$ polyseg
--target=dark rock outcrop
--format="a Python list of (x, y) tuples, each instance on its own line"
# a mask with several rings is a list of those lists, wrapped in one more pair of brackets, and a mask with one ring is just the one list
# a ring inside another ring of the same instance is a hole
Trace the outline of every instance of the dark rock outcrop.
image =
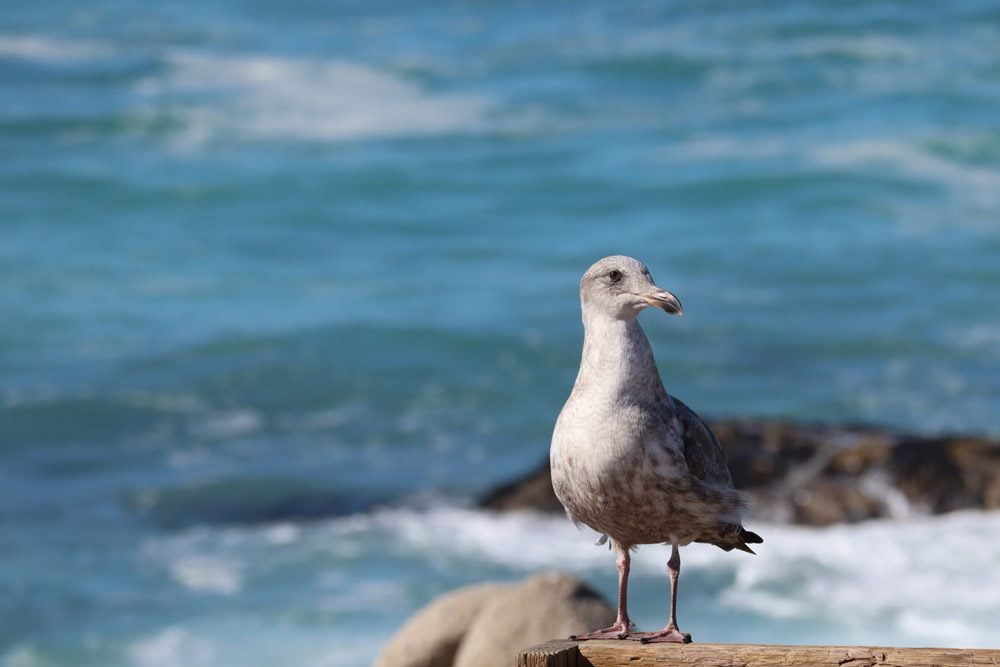
[[(807, 525), (826, 525), (917, 512), (941, 513), (966, 508), (1000, 509), (1000, 441), (973, 437), (922, 437), (869, 427), (801, 425), (776, 421), (728, 420), (710, 424), (724, 448), (736, 486), (753, 496), (757, 516)], [(481, 506), (502, 511), (524, 509), (559, 512), (563, 511), (551, 488), (548, 461), (520, 479), (497, 487), (483, 498)]]

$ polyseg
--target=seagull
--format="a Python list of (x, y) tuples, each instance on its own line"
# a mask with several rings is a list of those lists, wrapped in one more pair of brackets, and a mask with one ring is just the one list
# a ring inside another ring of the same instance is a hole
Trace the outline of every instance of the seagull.
[[(653, 305), (669, 314), (682, 315), (682, 305), (675, 295), (656, 286), (645, 264), (628, 256), (609, 256), (593, 264), (582, 277), (580, 287), (584, 339), (581, 363), (572, 391), (558, 417), (551, 441), (550, 458), (553, 489), (573, 523), (585, 524), (603, 535), (598, 545), (609, 539), (617, 557), (618, 583), (617, 617), (613, 626), (570, 637), (574, 639), (636, 639), (646, 642), (691, 642), (690, 634), (679, 631), (676, 618), (677, 587), (680, 569), (679, 547), (695, 542), (709, 543), (728, 551), (735, 549), (754, 554), (748, 543), (762, 543), (762, 537), (742, 527), (742, 518), (750, 503), (747, 495), (735, 489), (720, 444), (705, 422), (684, 403), (668, 394), (662, 384), (648, 340), (636, 318), (642, 310)], [(627, 611), (627, 591), (631, 550), (642, 544), (670, 544), (672, 550), (667, 566), (670, 583), (670, 608), (668, 624), (658, 632), (635, 632)]]

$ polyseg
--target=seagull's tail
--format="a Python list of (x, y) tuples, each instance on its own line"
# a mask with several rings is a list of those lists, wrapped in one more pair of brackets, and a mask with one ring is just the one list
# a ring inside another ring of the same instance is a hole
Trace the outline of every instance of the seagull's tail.
[(741, 542), (733, 547), (751, 554), (756, 554), (748, 545), (748, 543), (755, 544), (763, 543), (763, 538), (753, 532), (740, 527), (740, 531), (739, 538)]
[(700, 539), (694, 541), (710, 543), (726, 551), (730, 551), (734, 549), (740, 550), (752, 554), (756, 554), (747, 544), (756, 544), (763, 543), (763, 539), (758, 534), (747, 530), (741, 526), (733, 524), (727, 524), (725, 529), (713, 539)]

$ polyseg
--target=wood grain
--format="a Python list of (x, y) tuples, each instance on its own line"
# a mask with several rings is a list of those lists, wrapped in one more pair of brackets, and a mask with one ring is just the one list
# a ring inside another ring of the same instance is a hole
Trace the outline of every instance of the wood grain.
[(697, 665), (705, 667), (761, 667), (766, 666), (799, 667), (956, 667), (970, 665), (1000, 665), (1000, 650), (988, 649), (912, 648), (847, 646), (809, 646), (722, 644), (642, 644), (630, 641), (552, 641), (521, 651), (514, 662), (517, 667), (672, 667)]

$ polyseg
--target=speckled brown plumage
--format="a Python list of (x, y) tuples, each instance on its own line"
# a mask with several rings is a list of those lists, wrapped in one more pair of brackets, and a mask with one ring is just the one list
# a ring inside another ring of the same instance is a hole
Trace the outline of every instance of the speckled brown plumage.
[(633, 636), (652, 641), (689, 641), (689, 637), (678, 631), (673, 612), (668, 626), (658, 633), (635, 634), (625, 610), (630, 549), (640, 544), (671, 543), (672, 612), (679, 565), (678, 548), (693, 541), (708, 542), (726, 550), (738, 549), (753, 553), (746, 544), (763, 541), (740, 525), (747, 505), (746, 496), (735, 489), (719, 443), (704, 422), (689, 407), (665, 392), (647, 339), (636, 318), (641, 310), (651, 305), (679, 315), (682, 307), (675, 296), (655, 286), (645, 265), (631, 257), (615, 256), (600, 260), (583, 275), (580, 292), (585, 335), (580, 368), (571, 395), (561, 411), (554, 430), (550, 454), (553, 488), (571, 519), (609, 536), (618, 555), (619, 579), (619, 618), (613, 627), (579, 636), (585, 638)]

